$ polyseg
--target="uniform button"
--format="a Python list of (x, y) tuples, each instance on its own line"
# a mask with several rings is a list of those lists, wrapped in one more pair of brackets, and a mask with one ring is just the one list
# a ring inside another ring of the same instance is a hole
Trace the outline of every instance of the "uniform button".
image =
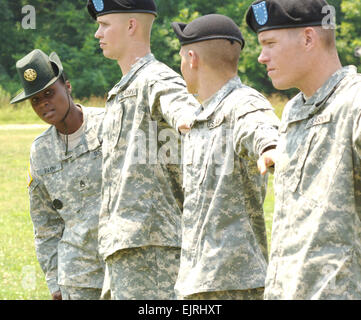
[(59, 199), (55, 199), (53, 202), (53, 207), (58, 210), (62, 209), (63, 205), (63, 204)]

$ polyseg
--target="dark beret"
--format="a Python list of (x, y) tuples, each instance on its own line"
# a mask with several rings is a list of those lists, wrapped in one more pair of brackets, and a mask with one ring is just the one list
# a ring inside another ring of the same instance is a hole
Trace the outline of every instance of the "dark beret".
[(242, 49), (243, 49), (245, 42), (241, 32), (239, 28), (234, 21), (230, 18), (226, 16), (217, 14), (210, 14), (198, 18), (194, 20), (188, 24), (176, 22), (172, 22), (172, 27), (177, 37), (182, 45), (208, 40), (217, 39), (223, 39), (240, 42)]
[(157, 10), (155, 2), (152, 0), (88, 0), (87, 7), (88, 11), (92, 18), (96, 20), (97, 17), (102, 15), (114, 13), (126, 13), (130, 12), (139, 13), (149, 13), (153, 14), (157, 17)]
[(256, 33), (267, 30), (289, 28), (312, 26), (321, 26), (325, 17), (330, 13), (327, 10), (323, 11), (324, 7), (330, 5), (324, 0), (256, 0), (249, 8), (246, 15), (246, 21), (249, 27)]

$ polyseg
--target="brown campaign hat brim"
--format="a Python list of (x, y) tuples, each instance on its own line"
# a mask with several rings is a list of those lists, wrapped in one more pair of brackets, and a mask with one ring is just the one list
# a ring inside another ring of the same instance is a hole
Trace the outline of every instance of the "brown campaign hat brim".
[(53, 84), (60, 78), (61, 74), (59, 76), (55, 78), (50, 81), (41, 89), (28, 95), (25, 94), (25, 91), (23, 91), (13, 98), (10, 102), (10, 104), (12, 104), (20, 102), (25, 100), (33, 96), (46, 89)]

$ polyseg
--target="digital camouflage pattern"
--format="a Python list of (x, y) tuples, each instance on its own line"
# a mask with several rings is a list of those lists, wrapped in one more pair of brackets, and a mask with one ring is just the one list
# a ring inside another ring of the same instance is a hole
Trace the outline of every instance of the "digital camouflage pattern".
[(109, 288), (112, 300), (171, 300), (176, 299), (174, 287), (179, 268), (180, 252), (180, 248), (167, 247), (163, 246), (149, 246), (145, 247), (133, 248), (120, 250), (106, 259), (110, 282)]
[(85, 132), (79, 145), (65, 156), (65, 145), (58, 134), (56, 128), (52, 126), (34, 140), (30, 154), (30, 169), (32, 180), (29, 186), (30, 206), (30, 213), (34, 225), (35, 245), (38, 260), (45, 275), (50, 292), (53, 293), (59, 290), (59, 285), (77, 287), (102, 288), (104, 274), (102, 261), (97, 251), (98, 218), (101, 202), (101, 166), (102, 160), (101, 141), (101, 125), (105, 109), (82, 107), (85, 126)]
[(102, 205), (99, 224), (99, 248), (104, 260), (118, 250), (152, 245), (161, 246), (180, 247), (181, 228), (180, 217), (182, 213), (183, 193), (181, 187), (181, 158), (180, 135), (172, 128), (178, 128), (185, 119), (192, 119), (194, 106), (199, 104), (194, 97), (188, 94), (183, 79), (176, 73), (165, 65), (157, 61), (151, 53), (136, 62), (131, 69), (109, 93), (106, 105), (106, 111), (104, 120)]
[(62, 297), (62, 300), (99, 300), (101, 295), (101, 289), (97, 288), (84, 288), (65, 286), (60, 286), (61, 293)]
[(263, 300), (264, 288), (254, 288), (256, 289), (238, 290), (222, 291), (206, 292), (198, 293), (187, 296), (182, 299), (187, 300)]
[(240, 290), (264, 287), (267, 264), (267, 243), (263, 207), (268, 177), (261, 176), (257, 168), (257, 160), (266, 148), (277, 145), (279, 120), (274, 113), (271, 105), (259, 92), (242, 84), (239, 78), (235, 76), (225, 86), (203, 104), (204, 109), (198, 113), (192, 129), (184, 138), (184, 180), (185, 198), (182, 222), (182, 252), (180, 269), (175, 289), (178, 296), (185, 296), (200, 292), (215, 291)]
[(280, 130), (280, 141), (278, 147), (279, 158), (276, 163), (275, 180), (275, 205), (269, 269), (267, 274), (265, 299), (361, 299), (361, 116), (361, 76), (357, 74), (354, 66), (348, 66), (337, 71), (312, 97), (305, 101), (302, 92), (288, 103), (285, 109)]

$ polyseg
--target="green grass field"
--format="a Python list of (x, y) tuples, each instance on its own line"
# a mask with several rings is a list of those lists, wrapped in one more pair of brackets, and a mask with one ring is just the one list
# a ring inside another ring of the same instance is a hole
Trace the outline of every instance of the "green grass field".
[(45, 283), (43, 274), (36, 259), (33, 241), (33, 234), (32, 225), (29, 214), (29, 207), (27, 189), (27, 171), (29, 159), (29, 148), (34, 137), (39, 134), (42, 130), (0, 130), (0, 214), (0, 299), (49, 299), (50, 297)]
[[(45, 129), (4, 129), (4, 125), (17, 124), (42, 123), (37, 118), (30, 106), (25, 104), (16, 108), (6, 105), (0, 108), (0, 227), (0, 300), (42, 300), (51, 298), (45, 282), (43, 273), (38, 264), (35, 253), (32, 223), (29, 214), (29, 206), (27, 188), (27, 175), (30, 145), (35, 137)], [(269, 241), (270, 235), (274, 202), (273, 193), (273, 176), (270, 176), (268, 192), (264, 206), (266, 214), (266, 224)], [(94, 106), (101, 106), (101, 99), (95, 99), (81, 102), (85, 105)], [(279, 116), (281, 111), (279, 106), (276, 111)]]

